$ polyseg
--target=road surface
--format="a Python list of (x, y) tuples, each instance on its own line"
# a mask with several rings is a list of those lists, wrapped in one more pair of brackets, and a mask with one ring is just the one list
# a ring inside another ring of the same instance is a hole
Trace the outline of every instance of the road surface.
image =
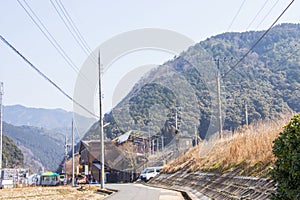
[(140, 184), (107, 184), (106, 187), (110, 189), (115, 189), (119, 191), (115, 193), (106, 199), (109, 200), (184, 200), (180, 192), (178, 192), (170, 190), (163, 189), (150, 187)]

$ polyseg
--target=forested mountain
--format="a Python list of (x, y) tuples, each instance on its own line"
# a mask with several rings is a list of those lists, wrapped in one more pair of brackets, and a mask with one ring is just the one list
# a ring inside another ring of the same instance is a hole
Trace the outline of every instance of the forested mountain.
[[(139, 81), (130, 92), (111, 112), (106, 114), (104, 120), (111, 124), (104, 129), (108, 138), (113, 138), (131, 129), (137, 129), (153, 134), (164, 135), (170, 141), (175, 132), (175, 117), (177, 114), (178, 128), (182, 134), (189, 134), (194, 133), (195, 126), (202, 138), (217, 131), (217, 89), (216, 76), (220, 74), (220, 84), (222, 108), (223, 128), (227, 130), (234, 130), (239, 126), (245, 124), (248, 116), (249, 123), (259, 119), (275, 118), (282, 113), (293, 111), (300, 112), (300, 93), (298, 89), (300, 85), (300, 31), (300, 24), (282, 24), (274, 27), (248, 55), (244, 60), (239, 61), (261, 36), (265, 31), (254, 31), (239, 33), (226, 33), (214, 36), (198, 43), (179, 55), (150, 72)], [(84, 139), (98, 138), (97, 124), (95, 124), (87, 134)]]
[[(27, 107), (20, 105), (12, 105), (10, 106), (4, 106), (3, 111), (3, 120), (8, 123), (17, 126), (24, 126), (22, 125), (29, 126), (38, 127), (54, 131), (61, 134), (63, 139), (66, 134), (71, 134), (71, 123), (73, 116), (73, 112), (68, 112), (62, 109), (56, 109), (34, 108)], [(80, 121), (79, 126), (81, 126), (76, 128), (81, 132), (85, 132), (87, 128), (88, 128), (94, 123), (95, 119), (89, 118), (76, 114), (75, 115), (76, 120)]]
[(24, 125), (29, 126), (42, 127), (47, 129), (51, 129), (63, 127), (70, 127), (72, 117), (72, 113), (64, 111), (65, 110), (59, 109), (55, 109), (33, 108), (28, 108), (24, 106), (20, 105), (15, 105), (11, 106), (4, 106), (3, 111), (3, 120), (8, 123), (13, 125), (20, 126)]
[(4, 134), (10, 137), (17, 145), (21, 150), (24, 155), (24, 164), (29, 167), (32, 171), (37, 172), (43, 169), (54, 171), (59, 168), (60, 165), (64, 158), (64, 151), (65, 135), (68, 139), (67, 143), (70, 143), (72, 134), (71, 127), (72, 118), (75, 117), (80, 123), (81, 127), (76, 126), (75, 143), (79, 142), (80, 138), (87, 129), (96, 119), (88, 118), (76, 114), (73, 117), (73, 113), (60, 109), (29, 108), (21, 105), (3, 106), (3, 118), (4, 122), (3, 126)]
[(2, 167), (4, 168), (23, 167), (24, 167), (24, 156), (22, 152), (10, 138), (4, 135), (3, 136), (3, 146), (2, 163)]
[[(45, 129), (41, 128), (34, 127), (28, 126), (15, 126), (8, 124), (4, 122), (3, 125), (3, 134), (7, 136), (12, 139), (24, 155), (24, 164), (32, 170), (32, 172), (37, 172), (43, 169), (53, 171), (57, 169), (60, 163), (64, 157), (64, 141), (59, 138), (60, 137), (54, 138), (54, 133)], [(11, 152), (15, 151), (10, 151), (6, 153), (9, 153), (12, 157)]]

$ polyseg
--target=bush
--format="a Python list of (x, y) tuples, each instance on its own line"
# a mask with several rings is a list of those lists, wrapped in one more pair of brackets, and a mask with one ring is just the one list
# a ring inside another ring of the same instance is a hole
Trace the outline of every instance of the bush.
[(299, 115), (294, 116), (288, 125), (284, 127), (284, 131), (279, 134), (278, 138), (274, 140), (273, 152), (277, 159), (275, 163), (275, 166), (271, 173), (273, 180), (277, 183), (276, 194), (272, 195), (271, 199), (279, 200), (286, 199), (284, 200), (293, 199), (300, 199), (300, 137), (300, 113)]

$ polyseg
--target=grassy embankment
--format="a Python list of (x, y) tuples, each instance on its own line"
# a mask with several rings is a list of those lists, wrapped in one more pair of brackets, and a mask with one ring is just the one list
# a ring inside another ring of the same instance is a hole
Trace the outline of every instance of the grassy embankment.
[(288, 115), (276, 120), (269, 120), (259, 121), (250, 125), (247, 127), (242, 127), (235, 131), (235, 135), (219, 140), (215, 140), (215, 142), (201, 142), (198, 146), (191, 149), (182, 156), (163, 167), (165, 173), (173, 173), (179, 170), (187, 170), (190, 172), (198, 171), (219, 173), (223, 174), (224, 173), (233, 172), (237, 175), (242, 175), (262, 177), (269, 177), (269, 171), (272, 169), (275, 158), (272, 152), (273, 142), (274, 140), (283, 129), (283, 126), (287, 125), (290, 120), (292, 115)]

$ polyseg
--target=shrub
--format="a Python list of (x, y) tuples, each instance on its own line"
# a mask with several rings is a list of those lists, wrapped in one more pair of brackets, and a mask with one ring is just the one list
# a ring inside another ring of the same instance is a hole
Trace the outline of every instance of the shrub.
[(300, 113), (299, 115), (294, 116), (290, 122), (279, 135), (277, 139), (275, 139), (273, 149), (273, 153), (277, 158), (274, 168), (271, 173), (272, 178), (277, 184), (276, 193), (272, 195), (272, 199), (286, 199), (284, 200), (293, 199), (300, 199), (300, 137)]

